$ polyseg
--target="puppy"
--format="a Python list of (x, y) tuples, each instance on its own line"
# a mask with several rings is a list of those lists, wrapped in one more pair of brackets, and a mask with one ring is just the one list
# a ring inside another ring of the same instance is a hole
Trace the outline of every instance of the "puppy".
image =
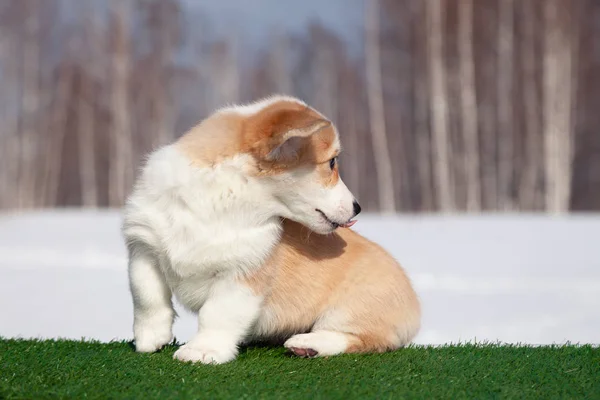
[(136, 351), (153, 353), (172, 340), (173, 296), (186, 308), (198, 315), (198, 333), (176, 351), (174, 358), (184, 361), (220, 364), (236, 359), (239, 344), (257, 340), (280, 340), (296, 355), (304, 357), (328, 356), (344, 353), (380, 352), (396, 349), (409, 343), (418, 332), (420, 325), (420, 304), (409, 280), (397, 262), (379, 246), (351, 230), (360, 206), (339, 176), (338, 157), (341, 150), (337, 129), (325, 116), (296, 98), (275, 96), (248, 105), (232, 106), (218, 110), (176, 141), (153, 152), (147, 160), (124, 209), (123, 233), (128, 250), (129, 261), (128, 270), (134, 309), (133, 327)]

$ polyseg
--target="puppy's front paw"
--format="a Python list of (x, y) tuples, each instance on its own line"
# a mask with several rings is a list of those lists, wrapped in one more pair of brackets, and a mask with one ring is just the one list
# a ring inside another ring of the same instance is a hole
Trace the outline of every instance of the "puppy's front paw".
[(215, 343), (199, 343), (189, 343), (180, 347), (174, 354), (175, 359), (186, 362), (200, 362), (204, 364), (222, 364), (234, 360), (237, 354), (237, 346), (231, 346)]
[(137, 352), (148, 353), (155, 352), (173, 340), (173, 335), (169, 325), (163, 324), (149, 324), (139, 324), (134, 328), (135, 336), (135, 347)]

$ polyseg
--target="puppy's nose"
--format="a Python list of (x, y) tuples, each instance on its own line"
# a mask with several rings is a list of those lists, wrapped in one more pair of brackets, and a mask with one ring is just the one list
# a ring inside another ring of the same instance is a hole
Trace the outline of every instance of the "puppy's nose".
[(355, 199), (353, 202), (353, 206), (354, 216), (358, 215), (361, 211), (361, 207), (357, 201)]

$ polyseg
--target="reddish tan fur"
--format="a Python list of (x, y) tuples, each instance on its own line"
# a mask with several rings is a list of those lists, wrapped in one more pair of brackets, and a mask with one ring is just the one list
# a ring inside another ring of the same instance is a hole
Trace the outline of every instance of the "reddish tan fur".
[[(349, 229), (339, 229), (331, 235), (318, 235), (291, 221), (284, 221), (281, 241), (268, 263), (254, 274), (240, 279), (265, 298), (264, 309), (256, 324), (257, 338), (288, 337), (293, 334), (310, 331), (315, 325), (326, 324), (329, 319), (339, 321), (339, 331), (347, 334), (349, 344), (346, 352), (379, 352), (397, 348), (407, 344), (416, 335), (420, 325), (420, 304), (408, 278), (398, 263), (379, 246)], [(333, 126), (314, 110), (295, 102), (279, 101), (250, 116), (228, 111), (219, 112), (208, 118), (180, 139), (178, 145), (193, 162), (200, 166), (210, 166), (240, 154), (247, 154), (253, 157), (247, 171), (256, 176), (278, 174), (303, 165), (312, 165), (319, 170), (320, 183), (324, 186), (334, 185), (340, 176), (336, 165), (332, 172), (328, 161), (340, 151), (334, 145), (338, 136)], [(286, 132), (310, 127), (317, 128), (317, 133), (305, 138), (300, 152), (292, 159), (270, 161), (267, 154), (281, 143)]]
[[(271, 105), (252, 116), (245, 116), (229, 111), (225, 111), (213, 114), (180, 138), (177, 145), (197, 166), (211, 166), (240, 154), (254, 155), (255, 165), (253, 165), (255, 175), (279, 173), (301, 165), (326, 163), (336, 152), (332, 147), (337, 135), (329, 121), (315, 111), (300, 104), (283, 101)], [(307, 138), (297, 159), (272, 161), (265, 158), (269, 152), (282, 143), (283, 135), (290, 130), (308, 127), (314, 124), (319, 124), (323, 127), (315, 134)]]
[(295, 222), (285, 221), (283, 238), (270, 262), (256, 274), (245, 279), (253, 290), (266, 296), (265, 309), (258, 328), (265, 337), (272, 335), (286, 337), (291, 334), (309, 331), (317, 320), (332, 310), (339, 314), (347, 313), (346, 326), (351, 327), (346, 333), (351, 334), (350, 346), (346, 352), (376, 352), (390, 350), (407, 344), (418, 331), (420, 324), (420, 304), (408, 278), (398, 263), (378, 245), (366, 239), (350, 229), (338, 229), (334, 234), (325, 236), (312, 234)]

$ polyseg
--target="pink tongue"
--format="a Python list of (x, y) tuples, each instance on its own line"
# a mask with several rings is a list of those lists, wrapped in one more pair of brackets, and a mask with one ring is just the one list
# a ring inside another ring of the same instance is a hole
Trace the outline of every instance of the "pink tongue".
[(342, 224), (341, 227), (348, 228), (352, 226), (356, 223), (356, 220), (352, 220), (345, 224)]

